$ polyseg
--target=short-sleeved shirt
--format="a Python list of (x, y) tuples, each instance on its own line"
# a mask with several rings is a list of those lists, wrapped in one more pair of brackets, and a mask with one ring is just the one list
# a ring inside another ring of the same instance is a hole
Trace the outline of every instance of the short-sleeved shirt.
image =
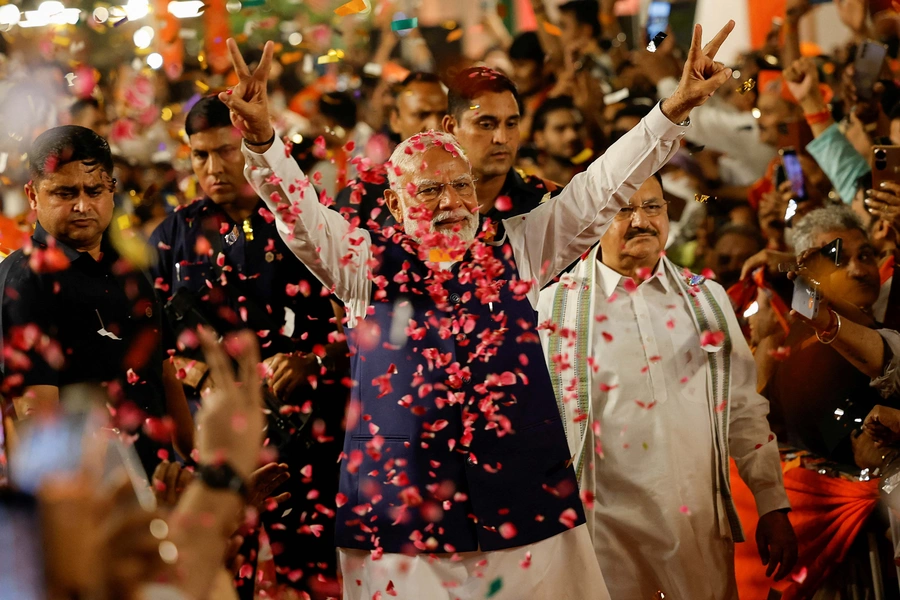
[[(30, 255), (19, 249), (0, 263), (0, 296), (2, 303), (0, 318), (4, 348), (3, 377), (13, 393), (23, 386), (48, 385), (60, 387), (78, 383), (107, 384), (113, 400), (128, 399), (152, 416), (162, 416), (165, 411), (162, 365), (166, 357), (163, 348), (163, 313), (148, 273), (131, 268), (118, 254), (104, 233), (99, 261), (52, 238), (38, 222), (32, 237), (33, 248)], [(53, 244), (65, 258), (57, 265), (66, 267), (51, 273), (39, 265), (41, 256)], [(50, 339), (31, 343), (27, 333), (29, 324), (36, 326)]]
[[(328, 344), (328, 335), (336, 329), (330, 295), (321, 284), (284, 244), (276, 229), (274, 218), (261, 200), (245, 222), (236, 223), (209, 198), (203, 198), (177, 211), (161, 223), (151, 236), (150, 245), (158, 250), (159, 261), (151, 270), (163, 297), (170, 298), (183, 288), (191, 291), (196, 297), (200, 312), (219, 333), (248, 328), (258, 333), (263, 359), (278, 353), (297, 351), (310, 352), (316, 344)], [(211, 242), (212, 256), (203, 241)], [(179, 331), (179, 325), (171, 322), (172, 330)]]

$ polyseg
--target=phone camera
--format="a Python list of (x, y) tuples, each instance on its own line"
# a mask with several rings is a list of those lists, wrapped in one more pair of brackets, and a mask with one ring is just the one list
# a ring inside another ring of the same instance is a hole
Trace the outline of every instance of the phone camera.
[(887, 152), (883, 149), (876, 149), (874, 153), (875, 160), (874, 165), (877, 170), (885, 170), (887, 167)]

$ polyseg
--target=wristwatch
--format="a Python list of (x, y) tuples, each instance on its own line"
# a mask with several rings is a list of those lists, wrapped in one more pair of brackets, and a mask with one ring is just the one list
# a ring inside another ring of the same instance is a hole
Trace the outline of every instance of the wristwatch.
[(209, 488), (217, 490), (228, 490), (237, 493), (245, 500), (249, 497), (249, 491), (242, 477), (227, 463), (221, 463), (216, 465), (201, 465), (197, 471), (200, 480)]

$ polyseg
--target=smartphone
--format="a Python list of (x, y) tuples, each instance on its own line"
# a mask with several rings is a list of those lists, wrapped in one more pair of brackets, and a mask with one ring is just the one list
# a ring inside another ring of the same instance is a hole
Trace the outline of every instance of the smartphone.
[(6, 488), (0, 490), (0, 600), (42, 600), (46, 598), (43, 544), (37, 502), (30, 494)]
[(811, 128), (805, 121), (790, 121), (779, 123), (777, 128), (778, 134), (778, 148), (798, 149), (803, 150), (814, 138)]
[(798, 276), (794, 281), (794, 287), (791, 308), (800, 314), (811, 320), (816, 318), (818, 314), (821, 299), (821, 295), (817, 288), (802, 277)]
[(900, 146), (886, 145), (875, 145), (872, 150), (871, 164), (872, 170), (872, 189), (879, 189), (881, 182), (886, 181), (890, 181), (895, 182), (900, 181)]
[(669, 25), (669, 18), (671, 11), (671, 5), (669, 2), (657, 1), (652, 1), (649, 5), (648, 10), (647, 33), (647, 41), (649, 42), (653, 40), (658, 33), (666, 33)]
[(780, 153), (785, 172), (791, 185), (795, 201), (800, 202), (806, 200), (807, 196), (802, 168), (796, 151), (792, 148), (783, 148), (778, 152)]
[(854, 82), (856, 89), (857, 97), (863, 100), (868, 100), (872, 98), (874, 84), (878, 81), (887, 53), (887, 47), (881, 43), (869, 40), (857, 46), (856, 56), (854, 60)]
[(88, 470), (96, 474), (104, 486), (114, 487), (125, 478), (129, 480), (134, 491), (134, 501), (146, 510), (154, 510), (156, 506), (155, 496), (134, 447), (121, 441), (116, 433), (106, 427), (106, 419), (102, 411), (93, 410), (84, 412), (63, 413), (47, 419), (30, 419), (21, 423), (19, 427), (19, 442), (10, 462), (10, 481), (19, 489), (34, 495), (45, 480), (54, 476)]
[(783, 164), (777, 164), (775, 170), (774, 183), (776, 191), (787, 179), (787, 175), (784, 168)]
[(820, 254), (836, 267), (840, 267), (842, 262), (842, 238), (837, 238), (819, 250)]

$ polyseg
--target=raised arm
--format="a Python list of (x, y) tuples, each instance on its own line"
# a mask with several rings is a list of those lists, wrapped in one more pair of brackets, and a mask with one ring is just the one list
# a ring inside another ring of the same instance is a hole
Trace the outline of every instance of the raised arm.
[(702, 30), (699, 25), (695, 27), (692, 43), (678, 89), (658, 106), (636, 127), (617, 142), (585, 172), (576, 176), (557, 197), (526, 215), (505, 221), (505, 226), (523, 279), (537, 281), (529, 297), (536, 306), (538, 291), (600, 239), (614, 216), (640, 186), (673, 156), (686, 128), (678, 124), (687, 120), (692, 109), (705, 103), (714, 92), (731, 77), (731, 70), (714, 61), (715, 54), (735, 25), (730, 21), (705, 48), (701, 49)]
[(367, 263), (371, 255), (371, 239), (367, 231), (352, 227), (342, 216), (319, 203), (314, 188), (281, 140), (276, 136), (270, 120), (267, 101), (266, 83), (272, 60), (273, 44), (268, 41), (258, 68), (251, 74), (232, 38), (227, 43), (239, 84), (218, 97), (230, 108), (232, 122), (244, 135), (245, 176), (255, 191), (266, 203), (276, 219), (278, 232), (292, 251), (326, 287), (332, 290), (348, 307), (351, 320), (364, 317), (371, 284), (367, 275)]

